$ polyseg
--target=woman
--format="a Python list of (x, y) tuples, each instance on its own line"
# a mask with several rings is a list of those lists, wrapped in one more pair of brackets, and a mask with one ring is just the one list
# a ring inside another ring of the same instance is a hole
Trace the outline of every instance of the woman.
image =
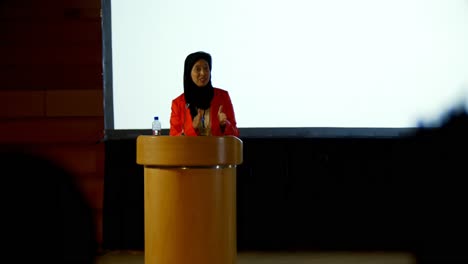
[(205, 52), (200, 51), (188, 55), (185, 61), (184, 70), (184, 93), (173, 99), (171, 108), (170, 131), (171, 136), (185, 135), (190, 136), (223, 136), (228, 135), (239, 136), (239, 132), (237, 126), (233, 106), (229, 95), (227, 91), (212, 86), (211, 81), (211, 74), (212, 64), (211, 55)]

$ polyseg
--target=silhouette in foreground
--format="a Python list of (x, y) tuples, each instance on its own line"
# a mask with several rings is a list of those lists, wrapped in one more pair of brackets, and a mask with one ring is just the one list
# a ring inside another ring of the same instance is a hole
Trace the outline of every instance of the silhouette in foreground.
[(2, 189), (4, 208), (2, 215), (6, 223), (3, 227), (3, 234), (7, 234), (4, 241), (7, 246), (5, 258), (13, 257), (18, 260), (34, 260), (38, 262), (57, 263), (94, 263), (97, 251), (97, 243), (95, 235), (95, 228), (92, 215), (92, 210), (88, 205), (83, 195), (74, 182), (74, 177), (64, 169), (43, 157), (20, 151), (0, 151), (0, 161), (2, 165)]

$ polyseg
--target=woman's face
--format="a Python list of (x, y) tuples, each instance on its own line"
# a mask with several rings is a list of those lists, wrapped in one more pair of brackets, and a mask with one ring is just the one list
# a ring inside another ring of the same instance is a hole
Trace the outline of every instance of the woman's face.
[(210, 70), (209, 65), (207, 61), (203, 59), (199, 59), (194, 65), (191, 71), (191, 76), (194, 83), (199, 87), (203, 87), (207, 85), (210, 79)]

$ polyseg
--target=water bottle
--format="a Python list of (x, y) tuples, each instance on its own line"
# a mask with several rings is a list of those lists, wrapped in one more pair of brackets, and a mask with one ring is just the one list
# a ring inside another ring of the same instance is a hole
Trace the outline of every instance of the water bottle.
[(160, 136), (161, 134), (161, 124), (159, 120), (158, 116), (155, 116), (153, 121), (152, 124), (152, 134), (156, 136)]

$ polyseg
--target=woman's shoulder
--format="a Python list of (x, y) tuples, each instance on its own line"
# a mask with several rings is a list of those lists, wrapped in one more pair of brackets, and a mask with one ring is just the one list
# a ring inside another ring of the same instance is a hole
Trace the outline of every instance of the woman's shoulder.
[(216, 87), (212, 88), (214, 89), (214, 94), (217, 95), (227, 95), (228, 93), (228, 91), (221, 88)]
[(173, 103), (181, 103), (185, 104), (185, 97), (183, 92), (182, 94), (181, 94), (173, 99), (173, 101), (172, 99)]

